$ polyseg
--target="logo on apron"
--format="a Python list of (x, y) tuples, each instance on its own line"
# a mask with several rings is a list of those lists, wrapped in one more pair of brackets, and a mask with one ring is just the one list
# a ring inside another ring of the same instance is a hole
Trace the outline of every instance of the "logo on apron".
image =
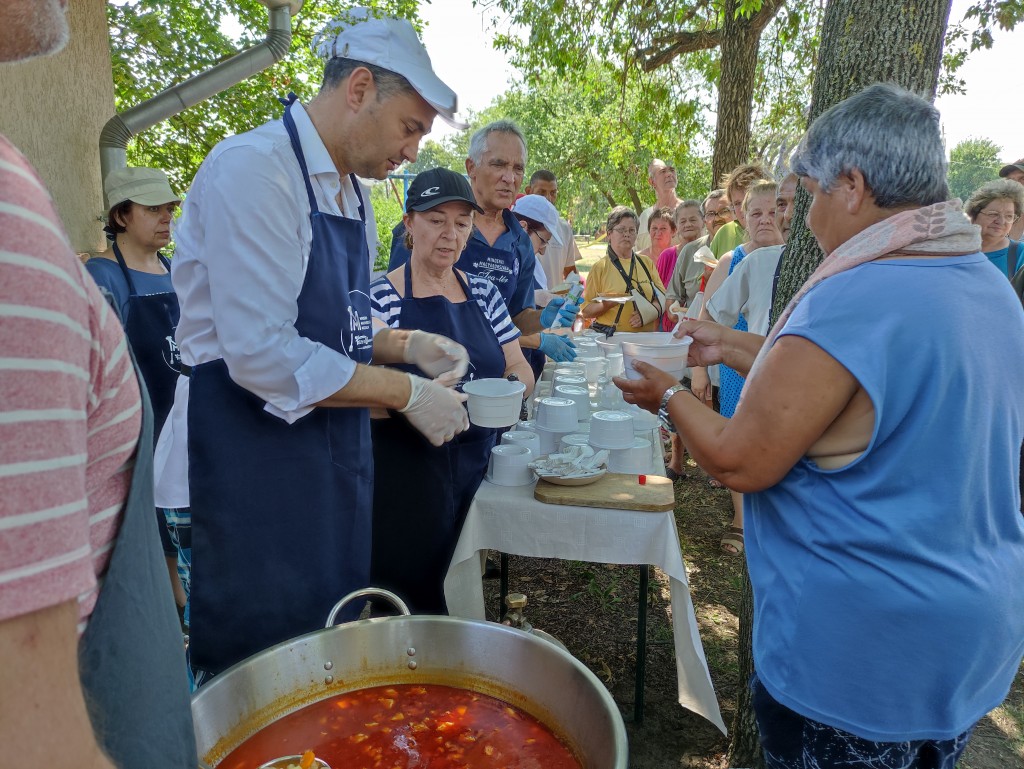
[(162, 349), (162, 357), (166, 365), (172, 370), (176, 372), (180, 372), (182, 363), (180, 351), (174, 339), (174, 333), (175, 329), (172, 329), (171, 334), (165, 337), (165, 345)]
[(368, 294), (359, 290), (351, 290), (349, 294), (349, 303), (347, 309), (349, 318), (348, 329), (342, 329), (341, 338), (343, 346), (343, 351), (351, 357), (358, 350), (367, 350), (372, 348), (373, 341), (372, 334), (372, 326), (369, 309), (370, 301)]

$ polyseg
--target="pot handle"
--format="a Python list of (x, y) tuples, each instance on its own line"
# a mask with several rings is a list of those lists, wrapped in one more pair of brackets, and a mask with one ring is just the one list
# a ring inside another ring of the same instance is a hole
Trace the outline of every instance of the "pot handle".
[(351, 592), (338, 601), (330, 611), (325, 624), (326, 629), (334, 626), (338, 614), (344, 606), (356, 599), (366, 597), (376, 597), (386, 599), (404, 616), (410, 616), (411, 612), (403, 600), (392, 592), (381, 588), (368, 587)]

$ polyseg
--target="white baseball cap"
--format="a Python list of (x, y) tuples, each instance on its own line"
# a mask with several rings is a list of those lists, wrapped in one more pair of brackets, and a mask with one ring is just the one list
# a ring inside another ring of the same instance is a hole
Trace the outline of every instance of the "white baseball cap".
[(407, 79), (417, 93), (435, 109), (443, 120), (460, 131), (469, 125), (457, 120), (453, 115), (458, 109), (457, 94), (433, 73), (429, 56), (410, 22), (403, 19), (375, 17), (369, 8), (357, 7), (330, 21), (315, 37), (312, 44), (314, 52), (326, 61), (335, 58), (346, 58), (372, 64), (400, 75)]
[(564, 245), (559, 232), (560, 228), (559, 224), (560, 218), (557, 211), (551, 203), (541, 195), (529, 194), (522, 197), (515, 201), (511, 209), (514, 214), (521, 215), (541, 224), (551, 233), (551, 242), (558, 246)]

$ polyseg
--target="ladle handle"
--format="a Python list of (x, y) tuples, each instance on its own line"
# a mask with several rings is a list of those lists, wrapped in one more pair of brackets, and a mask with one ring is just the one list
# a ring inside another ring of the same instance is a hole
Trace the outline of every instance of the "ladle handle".
[(404, 616), (409, 616), (411, 612), (406, 603), (398, 596), (390, 591), (379, 588), (368, 587), (351, 592), (338, 601), (331, 610), (326, 621), (325, 628), (333, 627), (338, 614), (344, 606), (354, 600), (365, 597), (373, 597), (386, 599)]

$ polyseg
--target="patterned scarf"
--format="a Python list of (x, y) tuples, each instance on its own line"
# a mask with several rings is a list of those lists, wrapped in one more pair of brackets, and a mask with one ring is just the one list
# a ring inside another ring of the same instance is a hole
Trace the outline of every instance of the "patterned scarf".
[(823, 280), (852, 268), (879, 258), (891, 256), (961, 256), (979, 252), (981, 245), (980, 228), (970, 222), (963, 213), (960, 201), (955, 199), (895, 214), (861, 231), (842, 244), (823, 260), (787, 306), (771, 329), (750, 370), (747, 381), (753, 378), (760, 364), (797, 306), (807, 293)]

